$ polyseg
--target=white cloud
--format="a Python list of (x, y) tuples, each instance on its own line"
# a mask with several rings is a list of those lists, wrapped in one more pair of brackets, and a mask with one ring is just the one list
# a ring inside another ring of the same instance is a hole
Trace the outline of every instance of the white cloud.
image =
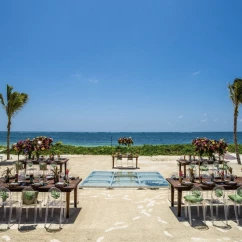
[(171, 125), (172, 123), (173, 122), (168, 122), (168, 125)]
[(207, 122), (207, 119), (203, 119), (205, 120), (203, 120), (199, 121), (204, 123)]
[(98, 83), (98, 80), (94, 79), (90, 79), (89, 82), (94, 84)]
[(207, 116), (207, 113), (204, 113), (203, 116)]
[(219, 120), (216, 118), (212, 120), (214, 121), (212, 122), (217, 122)]
[(198, 72), (194, 72), (193, 75), (197, 75), (201, 73), (201, 71), (196, 71)]
[(77, 73), (76, 72), (75, 77), (80, 77), (80, 75), (81, 74)]
[(242, 122), (242, 118), (237, 121)]
[(184, 117), (182, 115), (177, 118), (180, 119)]

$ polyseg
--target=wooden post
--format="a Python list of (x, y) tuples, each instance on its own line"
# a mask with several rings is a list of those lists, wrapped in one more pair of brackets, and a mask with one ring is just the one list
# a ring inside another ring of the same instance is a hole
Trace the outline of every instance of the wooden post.
[(66, 218), (69, 218), (70, 202), (70, 192), (66, 192)]
[(77, 208), (77, 202), (78, 204), (77, 197), (77, 187), (75, 187), (74, 192), (74, 207)]
[(182, 191), (178, 189), (178, 205), (177, 216), (180, 217), (181, 215), (181, 205), (182, 195)]

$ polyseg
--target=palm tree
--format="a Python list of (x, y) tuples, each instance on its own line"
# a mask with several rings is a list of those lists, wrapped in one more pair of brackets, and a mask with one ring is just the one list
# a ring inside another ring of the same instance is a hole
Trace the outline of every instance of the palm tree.
[(23, 107), (27, 102), (28, 100), (28, 95), (24, 93), (14, 92), (12, 92), (13, 88), (12, 86), (7, 85), (7, 102), (5, 102), (2, 94), (0, 94), (0, 101), (4, 108), (6, 112), (8, 120), (7, 125), (7, 159), (10, 159), (10, 137), (11, 121), (12, 117), (16, 115)]
[(230, 93), (230, 97), (233, 103), (234, 109), (234, 138), (235, 150), (238, 164), (241, 164), (241, 162), (239, 154), (237, 138), (237, 120), (239, 112), (238, 109), (239, 109), (239, 105), (242, 104), (242, 79), (236, 78), (233, 83), (234, 84), (229, 84), (228, 86)]

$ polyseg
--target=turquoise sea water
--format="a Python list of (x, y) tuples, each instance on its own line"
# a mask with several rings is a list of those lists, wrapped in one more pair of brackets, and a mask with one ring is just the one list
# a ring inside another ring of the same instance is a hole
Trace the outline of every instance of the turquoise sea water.
[[(206, 137), (212, 139), (216, 139), (225, 138), (229, 144), (233, 143), (233, 132), (191, 132), (187, 133), (177, 132), (111, 132), (72, 132), (11, 132), (11, 144), (16, 142), (20, 140), (24, 140), (27, 138), (31, 139), (38, 136), (45, 136), (53, 138), (54, 142), (61, 141), (65, 144), (73, 145), (78, 146), (112, 146), (117, 146), (117, 139), (121, 137), (132, 137), (135, 145), (139, 145), (150, 144), (154, 145), (161, 144), (190, 144), (193, 139), (199, 137)], [(6, 146), (6, 132), (0, 132), (0, 145)], [(238, 142), (242, 144), (242, 132), (238, 132)]]

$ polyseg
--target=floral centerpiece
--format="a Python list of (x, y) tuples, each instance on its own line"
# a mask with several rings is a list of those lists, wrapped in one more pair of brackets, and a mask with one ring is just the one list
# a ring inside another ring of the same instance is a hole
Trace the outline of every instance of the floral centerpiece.
[(197, 138), (193, 140), (192, 143), (195, 147), (195, 151), (199, 153), (200, 157), (204, 154), (206, 154), (210, 157), (216, 158), (214, 156), (215, 153), (219, 154), (219, 156), (223, 155), (226, 153), (228, 146), (227, 142), (223, 139), (217, 140), (212, 140), (205, 138)]
[(37, 137), (32, 140), (33, 144), (33, 146), (37, 159), (39, 158), (40, 154), (41, 151), (48, 150), (52, 147), (53, 139), (51, 138), (46, 137), (42, 136), (38, 136), (40, 137)]
[(210, 141), (207, 153), (208, 153), (209, 158), (213, 159), (214, 161), (215, 159), (215, 155), (217, 143), (217, 140), (210, 140)]
[(128, 138), (124, 137), (123, 138), (119, 138), (118, 141), (119, 145), (124, 145), (129, 147), (130, 146), (133, 144), (133, 141), (131, 137)]
[(228, 144), (227, 143), (224, 139), (219, 139), (221, 140), (217, 141), (216, 147), (216, 151), (220, 156), (225, 154), (228, 148)]
[(192, 143), (195, 147), (195, 151), (198, 152), (200, 157), (203, 157), (201, 156), (205, 153), (209, 153), (208, 152), (210, 149), (210, 140), (206, 138), (197, 138), (193, 140)]
[(30, 140), (29, 138), (24, 141), (23, 153), (27, 156), (28, 156), (29, 159), (31, 159), (31, 155), (34, 150), (33, 144), (32, 140)]
[(23, 150), (24, 149), (25, 141), (19, 140), (21, 141), (19, 141), (16, 143), (12, 145), (12, 148), (17, 152), (18, 156), (18, 160), (19, 160), (19, 156)]
[(131, 137), (126, 138), (128, 137), (123, 137), (118, 139), (118, 143), (119, 145), (123, 145), (127, 146), (127, 150), (129, 150), (129, 147), (134, 143)]
[(18, 158), (21, 153), (22, 153), (26, 155), (30, 159), (33, 152), (35, 152), (37, 158), (38, 160), (41, 151), (47, 150), (51, 148), (52, 147), (53, 139), (51, 138), (46, 137), (42, 136), (38, 136), (40, 137), (37, 137), (32, 140), (29, 139), (29, 138), (24, 141), (21, 140), (17, 142), (18, 143), (12, 145), (12, 147), (18, 154)]

